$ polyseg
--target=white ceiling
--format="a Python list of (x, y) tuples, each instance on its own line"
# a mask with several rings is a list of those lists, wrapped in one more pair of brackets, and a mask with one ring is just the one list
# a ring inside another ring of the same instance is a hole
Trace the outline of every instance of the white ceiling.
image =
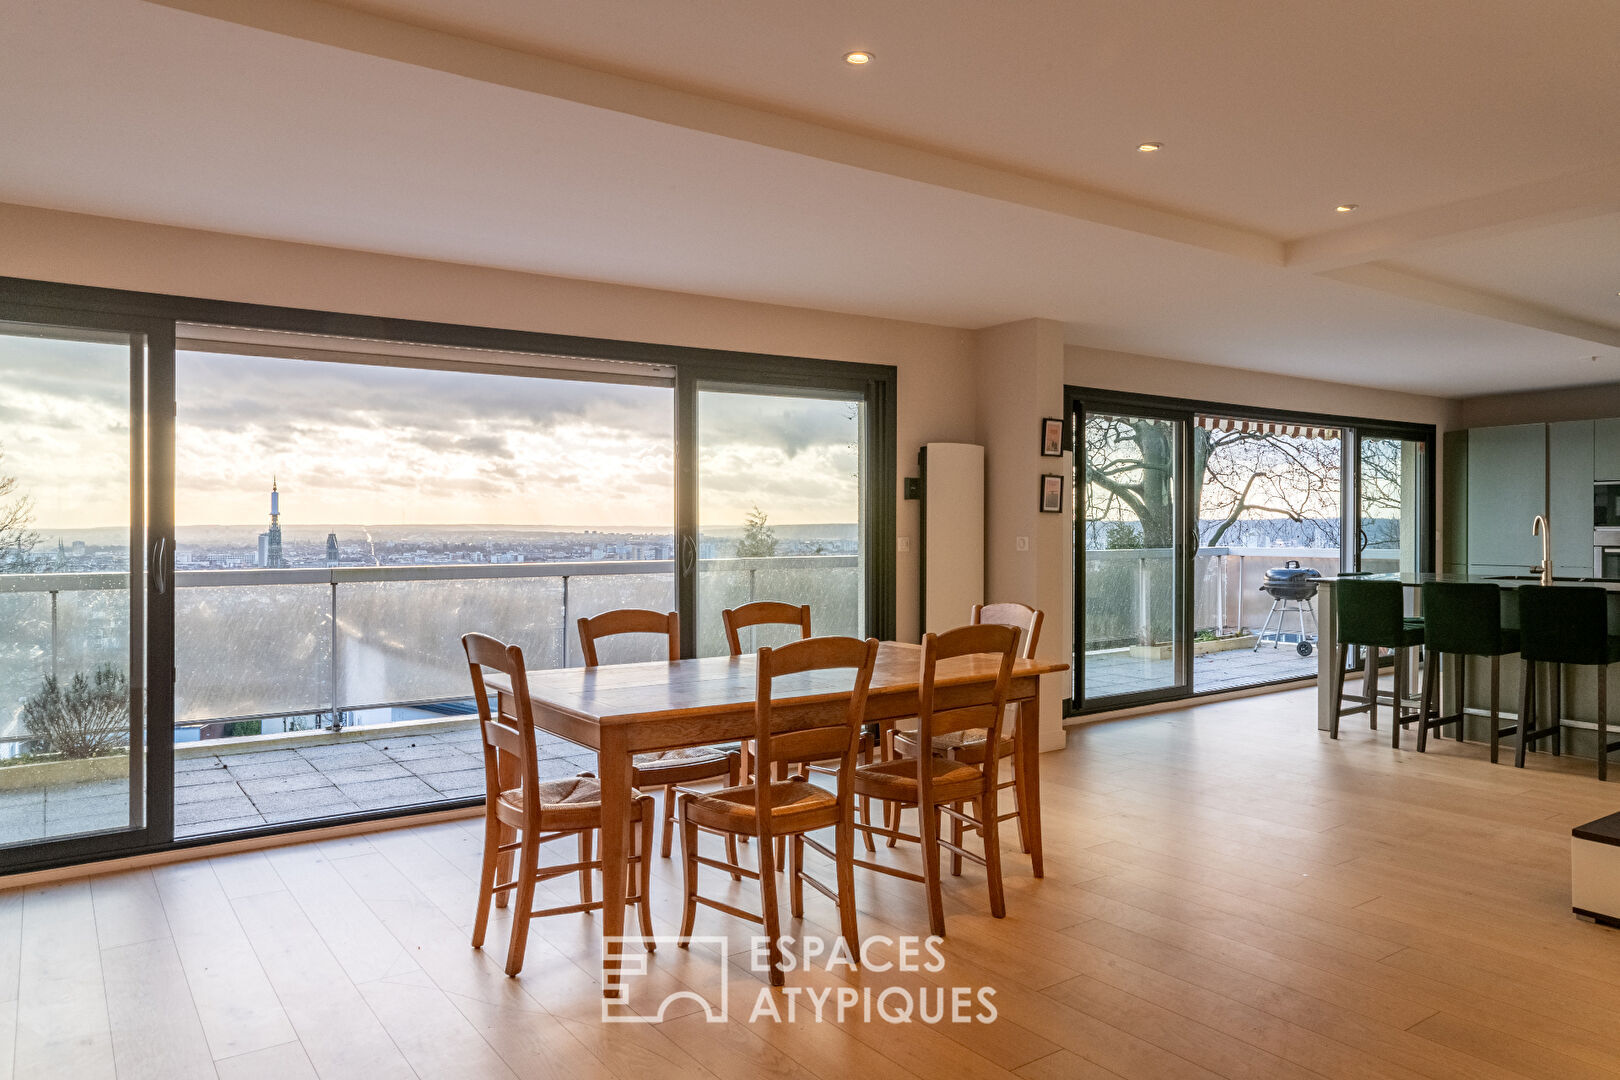
[[(0, 0), (0, 201), (501, 267), (964, 326), (1040, 316), (1064, 320), (1072, 343), (1453, 396), (1620, 378), (1620, 80), (1620, 7), (1565, 3), (1555, 21), (1514, 2), (1340, 3), (1332, 11), (1301, 4), (856, 3), (708, 3), (366, 0), (362, 16), (302, 0)], [(838, 61), (850, 47), (872, 48), (878, 62), (860, 71)], [(1144, 138), (1167, 143), (1158, 156), (1133, 152)], [(1342, 220), (1330, 208), (1347, 199), (1364, 209)], [(415, 33), (377, 12), (431, 27)]]

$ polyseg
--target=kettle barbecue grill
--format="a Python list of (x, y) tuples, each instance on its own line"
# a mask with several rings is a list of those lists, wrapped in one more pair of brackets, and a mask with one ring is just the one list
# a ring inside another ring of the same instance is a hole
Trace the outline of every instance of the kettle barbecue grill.
[[(1318, 588), (1319, 571), (1313, 568), (1301, 568), (1298, 560), (1287, 560), (1283, 566), (1268, 569), (1259, 590), (1271, 596), (1274, 601), (1252, 650), (1256, 651), (1269, 639), (1274, 649), (1285, 643), (1294, 644), (1296, 652), (1303, 657), (1310, 656), (1317, 640), (1317, 622), (1313, 604)], [(1293, 633), (1285, 632), (1286, 615), (1291, 611), (1296, 614), (1298, 630)], [(1306, 615), (1310, 620), (1310, 633), (1306, 629)]]

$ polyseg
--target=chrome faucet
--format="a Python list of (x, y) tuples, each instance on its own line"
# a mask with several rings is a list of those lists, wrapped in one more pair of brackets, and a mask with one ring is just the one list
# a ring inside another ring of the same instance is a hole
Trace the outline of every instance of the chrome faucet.
[(1542, 515), (1536, 515), (1532, 524), (1532, 535), (1542, 537), (1542, 562), (1532, 569), (1540, 574), (1540, 584), (1544, 586), (1553, 585), (1553, 569), (1551, 547), (1550, 521)]

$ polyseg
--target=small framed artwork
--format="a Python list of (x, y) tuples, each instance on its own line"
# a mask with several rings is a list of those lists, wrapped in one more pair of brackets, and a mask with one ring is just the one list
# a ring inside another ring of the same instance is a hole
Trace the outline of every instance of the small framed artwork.
[(1045, 418), (1042, 422), (1042, 431), (1041, 452), (1042, 456), (1055, 457), (1060, 457), (1065, 453), (1064, 420), (1056, 418)]
[(1064, 477), (1059, 474), (1041, 474), (1040, 511), (1047, 513), (1058, 513), (1062, 512), (1063, 498)]

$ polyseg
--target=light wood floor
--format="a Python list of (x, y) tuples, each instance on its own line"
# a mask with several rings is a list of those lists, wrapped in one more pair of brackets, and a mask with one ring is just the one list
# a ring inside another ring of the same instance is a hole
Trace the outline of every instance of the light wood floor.
[[(1314, 731), (1312, 692), (1291, 692), (1097, 725), (1072, 732), (1067, 751), (1044, 757), (1048, 878), (1032, 881), (1026, 860), (1008, 848), (1008, 919), (989, 919), (981, 870), (950, 883), (945, 970), (917, 975), (794, 973), (794, 986), (994, 986), (999, 1019), (988, 1026), (747, 1021), (761, 983), (745, 968), (749, 927), (711, 910), (699, 913), (698, 933), (728, 933), (734, 945), (729, 1024), (706, 1024), (694, 1005), (659, 1025), (602, 1025), (590, 915), (536, 921), (523, 977), (508, 981), (499, 970), (508, 921), (497, 918), (485, 953), (467, 947), (480, 826), (458, 822), (181, 864), (0, 895), (0, 1076), (86, 1078), (621, 1077), (627, 1080), (858, 1078), (1325, 1077), (1568, 1078), (1620, 1076), (1620, 933), (1577, 921), (1567, 910), (1569, 828), (1620, 806), (1620, 784), (1598, 785), (1588, 763), (1538, 757), (1526, 771), (1487, 764), (1482, 747), (1442, 742), (1427, 755), (1392, 751), (1357, 718), (1336, 745)], [(917, 934), (927, 925), (919, 891), (905, 882), (859, 878), (862, 934)], [(662, 947), (653, 959), (650, 986), (676, 990), (708, 960)], [(678, 929), (678, 862), (656, 867), (658, 930)], [(837, 925), (831, 905), (810, 894), (806, 934)]]

